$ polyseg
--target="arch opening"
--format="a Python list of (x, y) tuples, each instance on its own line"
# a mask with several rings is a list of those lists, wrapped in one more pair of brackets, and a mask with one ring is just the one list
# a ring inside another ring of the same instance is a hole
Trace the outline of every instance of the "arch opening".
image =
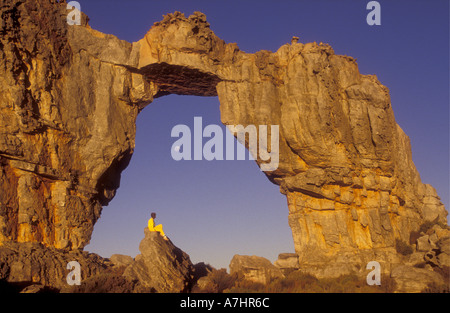
[[(171, 129), (178, 124), (183, 124), (193, 128), (194, 116), (202, 116), (204, 126), (212, 124), (221, 126), (224, 135), (227, 130), (220, 120), (218, 97), (202, 97), (171, 95), (156, 99), (141, 112), (137, 119), (136, 149), (129, 165), (122, 174), (121, 185), (115, 197), (108, 206), (103, 209), (102, 216), (95, 225), (90, 244), (84, 249), (108, 257), (114, 253), (125, 254), (133, 257), (139, 253), (138, 247), (151, 212), (157, 212), (157, 222), (163, 224), (166, 233), (176, 245), (189, 254), (193, 263), (204, 262), (218, 268), (227, 268), (234, 254), (257, 255), (275, 261), (279, 253), (292, 252), (294, 248), (291, 229), (288, 224), (286, 198), (268, 179), (253, 160), (228, 160), (174, 161), (171, 155), (172, 144), (177, 138), (171, 138)], [(241, 144), (234, 139), (235, 146)]]

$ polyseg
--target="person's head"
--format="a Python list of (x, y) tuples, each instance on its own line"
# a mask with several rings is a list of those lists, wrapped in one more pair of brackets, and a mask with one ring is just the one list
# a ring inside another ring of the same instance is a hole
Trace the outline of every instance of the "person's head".
[(151, 217), (155, 219), (156, 217), (156, 213), (152, 212), (151, 215)]

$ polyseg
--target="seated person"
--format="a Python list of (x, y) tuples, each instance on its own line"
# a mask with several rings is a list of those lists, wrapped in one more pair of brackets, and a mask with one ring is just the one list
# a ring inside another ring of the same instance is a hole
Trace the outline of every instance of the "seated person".
[(155, 226), (156, 213), (152, 212), (154, 213), (151, 213), (151, 217), (148, 222), (148, 227), (150, 231), (154, 231), (159, 232), (164, 239), (167, 240), (169, 240), (168, 239), (163, 230), (163, 226), (160, 224)]

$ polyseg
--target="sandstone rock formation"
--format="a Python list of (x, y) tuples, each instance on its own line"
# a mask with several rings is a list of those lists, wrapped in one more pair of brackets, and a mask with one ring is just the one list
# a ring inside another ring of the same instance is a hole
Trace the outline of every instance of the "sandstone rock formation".
[[(371, 260), (379, 261), (385, 271), (391, 271), (391, 265), (403, 263), (405, 258), (396, 251), (396, 242), (402, 242), (412, 247), (417, 243), (409, 241), (424, 223), (435, 223), (444, 241), (450, 236), (445, 226), (447, 213), (433, 187), (422, 183), (412, 160), (409, 139), (395, 122), (388, 89), (373, 76), (360, 74), (355, 60), (351, 57), (336, 55), (329, 45), (294, 41), (281, 47), (275, 52), (265, 51), (249, 54), (239, 50), (236, 44), (227, 44), (213, 33), (204, 15), (198, 12), (187, 18), (181, 13), (167, 14), (161, 22), (156, 22), (143, 39), (135, 43), (129, 43), (91, 29), (84, 14), (80, 26), (68, 26), (66, 4), (51, 0), (24, 1), (6, 0), (1, 7), (0, 47), (0, 246), (15, 243), (39, 243), (46, 247), (69, 251), (81, 250), (89, 241), (93, 228), (104, 206), (113, 198), (120, 184), (120, 174), (130, 161), (134, 149), (135, 121), (138, 113), (155, 98), (169, 94), (219, 96), (222, 122), (227, 125), (280, 125), (278, 169), (264, 173), (286, 196), (295, 247), (301, 267), (321, 276), (332, 276), (362, 268)], [(448, 263), (448, 248), (439, 248), (441, 263)], [(262, 168), (266, 162), (258, 155), (256, 162)], [(425, 260), (427, 252), (420, 251), (424, 260), (430, 263), (431, 257)], [(425, 239), (420, 239), (419, 250), (423, 250)]]
[[(411, 293), (414, 292), (416, 293), (424, 291), (431, 284), (435, 284), (439, 285), (442, 284), (442, 276), (435, 272), (422, 268), (413, 267), (405, 265), (399, 265), (392, 270), (390, 275), (394, 280), (396, 284), (396, 292), (407, 292)], [(446, 292), (449, 292), (448, 287)]]
[(119, 254), (114, 254), (109, 258), (113, 265), (117, 267), (125, 266), (129, 266), (134, 260), (131, 256)]
[(170, 242), (163, 239), (158, 232), (151, 232), (145, 227), (145, 237), (139, 245), (140, 255), (136, 256), (134, 262), (130, 263), (123, 274), (127, 279), (136, 280), (143, 286), (148, 288), (152, 288), (157, 292), (186, 292), (190, 290), (194, 276), (194, 266), (191, 262), (189, 256)]
[(231, 274), (237, 274), (242, 275), (244, 280), (252, 281), (257, 283), (266, 284), (270, 283), (273, 280), (279, 278), (283, 278), (284, 276), (281, 270), (270, 262), (268, 259), (262, 257), (256, 256), (239, 255), (235, 255), (232, 259), (229, 266)]
[(22, 243), (8, 242), (0, 246), (0, 281), (7, 281), (10, 286), (17, 286), (18, 291), (27, 288), (36, 289), (36, 286), (47, 286), (56, 291), (68, 287), (66, 278), (70, 272), (67, 268), (68, 262), (77, 261), (80, 265), (81, 281), (85, 280), (86, 278), (100, 274), (107, 268), (111, 266), (110, 262), (95, 254), (84, 251), (63, 251), (59, 249), (46, 247), (39, 243)]
[(143, 81), (141, 75), (135, 76), (127, 67), (137, 62), (132, 53), (132, 45), (113, 36), (102, 34), (89, 28), (83, 14), (82, 26), (68, 27), (66, 4), (59, 4), (54, 1), (6, 1), (0, 9), (2, 16), (0, 50), (1, 65), (0, 112), (0, 243), (8, 241), (23, 242), (39, 242), (47, 246), (63, 249), (82, 249), (89, 241), (94, 224), (99, 217), (102, 206), (110, 201), (119, 185), (120, 172), (127, 166), (134, 148), (135, 120), (142, 102), (150, 103), (151, 91), (135, 98), (134, 91), (139, 92), (151, 84)]
[(288, 274), (293, 271), (301, 269), (300, 268), (298, 260), (298, 255), (295, 253), (280, 253), (277, 260), (273, 264), (280, 269), (283, 273), (284, 275)]

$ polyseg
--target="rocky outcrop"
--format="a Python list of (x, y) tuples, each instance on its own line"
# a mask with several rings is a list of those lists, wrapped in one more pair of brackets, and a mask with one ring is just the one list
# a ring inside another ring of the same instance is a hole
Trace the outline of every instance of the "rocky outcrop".
[[(387, 265), (401, 262), (396, 249), (396, 241), (409, 243), (411, 234), (417, 231), (423, 223), (431, 222), (446, 226), (446, 211), (433, 187), (422, 183), (412, 160), (409, 139), (395, 121), (388, 90), (374, 75), (361, 75), (355, 60), (351, 57), (336, 55), (330, 45), (294, 42), (283, 46), (276, 52), (262, 51), (252, 54), (241, 52), (235, 44), (226, 44), (211, 31), (203, 14), (197, 13), (187, 18), (178, 13), (167, 15), (163, 21), (155, 24), (140, 42), (139, 68), (152, 80), (152, 68), (161, 66), (193, 73), (203, 72), (215, 78), (209, 80), (211, 85), (193, 89), (193, 94), (211, 95), (213, 85), (219, 96), (222, 122), (227, 125), (280, 125), (278, 169), (264, 173), (287, 197), (289, 220), (300, 265), (303, 269), (315, 272), (319, 269), (320, 276), (333, 277), (362, 268), (373, 259)], [(158, 85), (170, 85), (170, 93), (186, 94), (186, 85), (193, 84), (160, 75)], [(266, 162), (257, 155), (256, 161), (262, 169)]]
[(125, 270), (123, 275), (130, 280), (136, 280), (145, 288), (153, 289), (157, 292), (186, 292), (191, 290), (194, 274), (194, 266), (191, 262), (189, 256), (184, 252), (175, 246), (172, 242), (164, 240), (162, 236), (157, 232), (151, 232), (145, 227), (145, 236), (139, 246), (140, 254), (135, 257), (134, 261), (129, 264)]
[(89, 242), (94, 224), (101, 214), (102, 205), (108, 204), (119, 185), (121, 171), (127, 166), (134, 148), (135, 128), (135, 119), (142, 105), (151, 102), (153, 92), (150, 82), (143, 81), (142, 75), (135, 75), (128, 67), (137, 64), (132, 44), (98, 32), (88, 27), (86, 16), (82, 15), (82, 26), (69, 26), (66, 21), (66, 4), (53, 1), (6, 1), (0, 9), (2, 14), (0, 51), (0, 243), (8, 241), (21, 242), (39, 242), (47, 246), (63, 249), (81, 249)]
[(439, 226), (435, 225), (433, 227), (425, 232), (421, 232), (419, 237), (416, 241), (416, 249), (418, 253), (424, 253), (424, 261), (435, 267), (445, 268), (444, 267), (450, 268), (450, 239), (449, 232), (441, 229)]
[[(396, 292), (402, 292), (417, 293), (425, 291), (429, 286), (438, 285), (438, 286), (442, 285), (443, 281), (443, 277), (439, 274), (433, 271), (422, 268), (413, 267), (405, 265), (400, 265), (395, 267), (392, 271), (390, 275), (394, 280), (396, 284)], [(432, 292), (444, 291), (449, 293), (448, 284), (446, 289), (441, 289), (435, 290)]]
[(114, 266), (119, 267), (125, 266), (126, 267), (131, 264), (134, 260), (131, 256), (119, 254), (113, 254), (109, 259), (113, 264)]
[[(335, 54), (330, 45), (295, 41), (281, 46), (277, 52), (263, 51), (249, 54), (239, 50), (236, 44), (227, 44), (212, 32), (204, 14), (197, 12), (187, 18), (181, 13), (167, 14), (161, 22), (155, 23), (143, 39), (135, 43), (129, 43), (91, 29), (84, 14), (80, 26), (68, 26), (66, 4), (51, 0), (28, 1), (8, 0), (1, 7), (0, 46), (0, 245), (31, 242), (66, 251), (81, 249), (87, 244), (103, 206), (111, 200), (120, 184), (120, 174), (130, 161), (134, 149), (135, 121), (139, 112), (155, 98), (169, 94), (219, 96), (222, 122), (227, 125), (279, 125), (279, 159), (275, 170), (265, 170), (265, 175), (287, 196), (288, 216), (300, 267), (328, 276), (363, 267), (371, 260), (380, 262), (385, 270), (403, 260), (396, 249), (397, 241), (414, 248), (409, 239), (426, 223), (440, 224), (445, 238), (446, 211), (433, 187), (422, 183), (412, 160), (409, 140), (395, 121), (388, 90), (374, 75), (360, 75), (355, 59)], [(258, 166), (266, 169), (267, 159), (254, 154)], [(440, 247), (439, 253), (442, 265), (449, 254)], [(419, 249), (424, 249), (425, 239), (419, 239)]]
[(281, 270), (265, 258), (258, 256), (234, 255), (231, 261), (229, 266), (231, 275), (235, 274), (240, 275), (243, 279), (254, 282), (263, 284), (267, 284), (274, 280), (278, 278), (283, 278), (284, 276)]
[(298, 260), (298, 255), (295, 253), (283, 253), (279, 254), (278, 258), (274, 263), (274, 265), (280, 269), (283, 273), (285, 276), (291, 272), (297, 270), (301, 269), (300, 268)]
[(80, 266), (80, 281), (83, 281), (90, 277), (100, 274), (107, 268), (111, 267), (111, 263), (95, 254), (81, 251), (64, 251), (59, 249), (46, 247), (38, 243), (17, 243), (9, 242), (0, 247), (0, 289), (4, 291), (2, 284), (7, 285), (17, 291), (34, 292), (40, 291), (45, 286), (52, 288), (44, 291), (57, 291), (69, 287), (67, 280), (72, 267), (68, 267), (69, 262), (77, 261)]

